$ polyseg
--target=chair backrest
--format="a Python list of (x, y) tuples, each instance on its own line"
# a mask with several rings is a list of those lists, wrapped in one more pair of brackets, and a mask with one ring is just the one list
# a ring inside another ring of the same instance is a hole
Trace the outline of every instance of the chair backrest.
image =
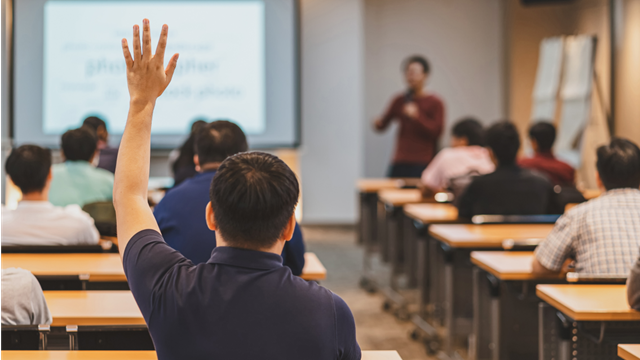
[(101, 245), (97, 244), (95, 245), (28, 245), (6, 246), (2, 246), (1, 251), (3, 253), (102, 253), (106, 251)]
[(111, 201), (105, 201), (101, 202), (97, 202), (85, 204), (82, 209), (90, 215), (94, 220), (96, 227), (101, 235), (106, 236), (117, 236), (116, 225), (116, 218), (115, 209)]
[(50, 325), (2, 325), (2, 339), (1, 344), (2, 350), (45, 350), (47, 347), (47, 336), (50, 330)]
[(503, 223), (508, 224), (554, 224), (561, 215), (550, 215), (543, 214), (539, 215), (476, 215), (472, 217), (472, 224), (499, 224)]

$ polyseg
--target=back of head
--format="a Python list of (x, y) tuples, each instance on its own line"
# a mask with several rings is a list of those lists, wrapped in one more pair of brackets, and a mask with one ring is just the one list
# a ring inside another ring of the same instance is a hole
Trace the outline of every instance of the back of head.
[(468, 117), (470, 118), (465, 118), (457, 122), (454, 126), (452, 130), (452, 135), (458, 138), (466, 138), (469, 146), (484, 146), (484, 131), (483, 127), (478, 120), (474, 118)]
[(195, 147), (199, 160), (201, 166), (210, 163), (219, 163), (223, 161), (228, 157), (248, 150), (248, 146), (246, 136), (240, 127), (232, 122), (224, 120), (219, 120), (206, 125), (197, 132), (195, 140)]
[(229, 157), (223, 161), (213, 179), (210, 190), (210, 199), (216, 222), (217, 230), (227, 243), (233, 246), (257, 250), (269, 248), (274, 245), (283, 232), (290, 218), (293, 214), (299, 195), (299, 185), (296, 176), (284, 162), (275, 156), (260, 152), (245, 152)]
[(431, 70), (429, 61), (424, 57), (420, 55), (414, 55), (405, 59), (403, 63), (403, 71), (406, 71), (410, 64), (417, 63), (421, 65), (423, 70), (423, 73), (428, 74), (429, 74)]
[(84, 127), (88, 127), (92, 129), (96, 132), (102, 127), (105, 131), (107, 130), (107, 126), (105, 121), (99, 117), (95, 116), (91, 116), (86, 118), (83, 122), (82, 126)]
[(517, 129), (514, 124), (508, 121), (503, 121), (495, 124), (486, 131), (485, 136), (486, 146), (491, 149), (500, 166), (506, 166), (515, 164), (517, 155), (520, 145), (520, 138)]
[(51, 153), (49, 149), (33, 145), (23, 145), (12, 151), (5, 163), (5, 170), (15, 185), (19, 187), (23, 194), (41, 191), (45, 186), (52, 162)]
[(601, 181), (607, 190), (622, 188), (631, 188), (638, 189), (640, 186), (640, 150), (637, 145), (630, 141), (622, 138), (613, 138), (609, 144), (601, 146), (597, 150), (597, 168)]
[(76, 129), (69, 130), (62, 135), (61, 140), (61, 145), (63, 154), (66, 160), (75, 161), (91, 161), (97, 149), (97, 139), (95, 133), (84, 127)]
[(554, 125), (549, 122), (544, 121), (540, 121), (530, 127), (529, 132), (529, 137), (537, 143), (539, 152), (550, 152), (553, 146), (556, 136), (556, 130)]

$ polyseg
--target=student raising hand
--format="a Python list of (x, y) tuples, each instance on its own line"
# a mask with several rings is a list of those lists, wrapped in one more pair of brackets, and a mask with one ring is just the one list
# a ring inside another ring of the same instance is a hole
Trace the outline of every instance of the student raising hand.
[(159, 41), (157, 46), (155, 55), (152, 54), (150, 29), (149, 19), (143, 19), (143, 28), (142, 49), (140, 42), (139, 26), (134, 24), (133, 33), (133, 58), (131, 55), (126, 38), (122, 39), (122, 43), (123, 51), (126, 63), (128, 88), (130, 96), (131, 102), (143, 103), (148, 102), (155, 102), (156, 98), (162, 94), (170, 82), (177, 64), (178, 57), (177, 53), (173, 55), (165, 70), (164, 67), (164, 55), (166, 48), (168, 32), (168, 25), (163, 25)]

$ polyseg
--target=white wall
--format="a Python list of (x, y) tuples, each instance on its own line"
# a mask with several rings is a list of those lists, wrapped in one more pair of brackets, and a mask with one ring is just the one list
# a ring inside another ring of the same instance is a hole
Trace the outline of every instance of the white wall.
[[(371, 177), (383, 176), (390, 161), (395, 140), (395, 128), (383, 135), (375, 134), (370, 125), (371, 120), (381, 114), (394, 94), (405, 91), (400, 69), (403, 58), (413, 54), (423, 54), (431, 61), (432, 75), (428, 84), (428, 90), (438, 93), (446, 103), (447, 130), (460, 116), (475, 115), (487, 124), (505, 115), (504, 89), (503, 2), (499, 0), (365, 0), (365, 66), (366, 70), (365, 87), (365, 114), (367, 121), (363, 122), (365, 175)], [(441, 140), (441, 145), (448, 145), (448, 135)]]
[(7, 0), (1, 0), (1, 7), (2, 26), (1, 33), (1, 51), (0, 56), (1, 67), (0, 71), (1, 85), (0, 117), (1, 121), (0, 132), (1, 143), (0, 150), (0, 156), (2, 167), (0, 171), (0, 191), (3, 205), (5, 200), (5, 173), (4, 166), (5, 160), (9, 153), (11, 148), (11, 138), (9, 132), (9, 80), (8, 43), (10, 32), (7, 31), (8, 22), (6, 17), (9, 13), (7, 7)]
[(363, 24), (363, 4), (361, 0), (301, 0), (302, 46), (302, 147), (300, 151), (300, 161), (303, 196), (303, 223), (353, 223), (356, 219), (355, 181), (361, 176), (363, 160), (362, 154), (363, 84), (363, 47), (364, 43)]

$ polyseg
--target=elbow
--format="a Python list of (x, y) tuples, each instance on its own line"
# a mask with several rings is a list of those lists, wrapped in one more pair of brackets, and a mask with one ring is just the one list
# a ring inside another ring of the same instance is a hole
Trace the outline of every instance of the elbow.
[(542, 277), (549, 276), (558, 275), (561, 273), (558, 271), (551, 270), (547, 268), (540, 263), (537, 258), (533, 257), (535, 258), (532, 261), (532, 274), (537, 277)]

